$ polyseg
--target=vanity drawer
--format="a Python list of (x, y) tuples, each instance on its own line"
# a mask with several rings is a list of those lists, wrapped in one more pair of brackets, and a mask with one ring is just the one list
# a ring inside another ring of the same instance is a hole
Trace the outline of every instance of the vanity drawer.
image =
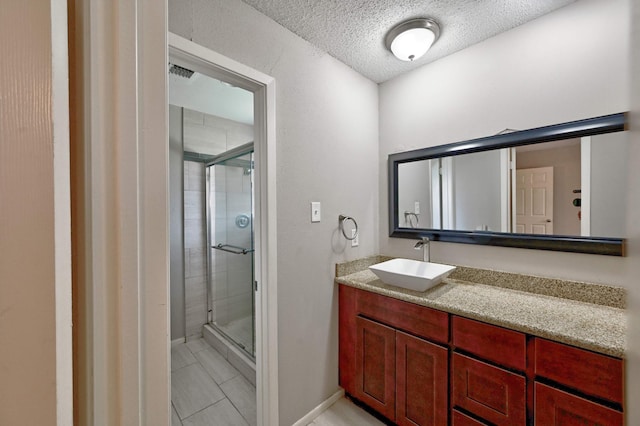
[(621, 426), (625, 423), (623, 413), (610, 408), (546, 385), (536, 382), (535, 385), (535, 400), (534, 417), (536, 426), (561, 425), (594, 425)]
[(507, 367), (513, 368), (522, 371), (526, 370), (526, 335), (522, 333), (464, 318), (457, 316), (453, 316), (452, 326), (453, 330), (453, 345), (456, 347), (485, 359)]
[(357, 313), (393, 327), (427, 339), (442, 343), (449, 343), (449, 322), (447, 313), (373, 293), (359, 290), (357, 300)]
[(459, 411), (454, 409), (452, 412), (452, 426), (487, 426), (487, 424), (479, 421)]
[(484, 419), (496, 425), (504, 425), (513, 426), (526, 424), (526, 381), (525, 377), (454, 352), (453, 357), (453, 379), (452, 400), (454, 407), (459, 407)]
[(539, 338), (535, 338), (535, 374), (539, 377), (543, 377), (572, 388), (589, 395), (606, 399), (621, 404), (623, 400), (623, 360), (595, 353), (585, 350)]

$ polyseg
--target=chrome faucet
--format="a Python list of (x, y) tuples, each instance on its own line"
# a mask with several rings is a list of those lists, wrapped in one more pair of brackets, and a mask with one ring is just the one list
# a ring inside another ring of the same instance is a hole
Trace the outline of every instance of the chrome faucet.
[(418, 250), (422, 248), (423, 252), (423, 261), (425, 262), (429, 262), (430, 260), (430, 254), (429, 245), (430, 241), (428, 237), (422, 237), (422, 239), (415, 244), (414, 249)]

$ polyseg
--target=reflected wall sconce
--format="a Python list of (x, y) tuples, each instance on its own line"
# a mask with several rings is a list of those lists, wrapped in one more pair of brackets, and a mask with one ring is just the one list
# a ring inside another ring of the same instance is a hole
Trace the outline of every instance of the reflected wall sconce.
[(440, 34), (440, 28), (435, 20), (427, 18), (419, 18), (409, 20), (399, 24), (389, 31), (385, 38), (385, 45), (397, 58), (403, 61), (413, 61), (424, 55), (438, 38)]

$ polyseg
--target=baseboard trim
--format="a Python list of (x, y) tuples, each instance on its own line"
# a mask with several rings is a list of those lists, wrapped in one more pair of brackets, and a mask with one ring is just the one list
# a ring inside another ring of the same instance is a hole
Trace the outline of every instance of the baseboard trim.
[(340, 388), (337, 392), (332, 395), (327, 399), (321, 403), (292, 425), (293, 426), (306, 426), (317, 418), (321, 414), (326, 410), (338, 400), (343, 397), (345, 393), (344, 389)]

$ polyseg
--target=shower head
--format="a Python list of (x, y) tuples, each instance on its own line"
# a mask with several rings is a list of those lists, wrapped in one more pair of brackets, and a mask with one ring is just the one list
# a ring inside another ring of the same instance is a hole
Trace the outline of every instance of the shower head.
[(193, 76), (194, 72), (188, 69), (179, 66), (174, 64), (169, 63), (169, 73), (172, 74), (188, 79), (189, 79)]

